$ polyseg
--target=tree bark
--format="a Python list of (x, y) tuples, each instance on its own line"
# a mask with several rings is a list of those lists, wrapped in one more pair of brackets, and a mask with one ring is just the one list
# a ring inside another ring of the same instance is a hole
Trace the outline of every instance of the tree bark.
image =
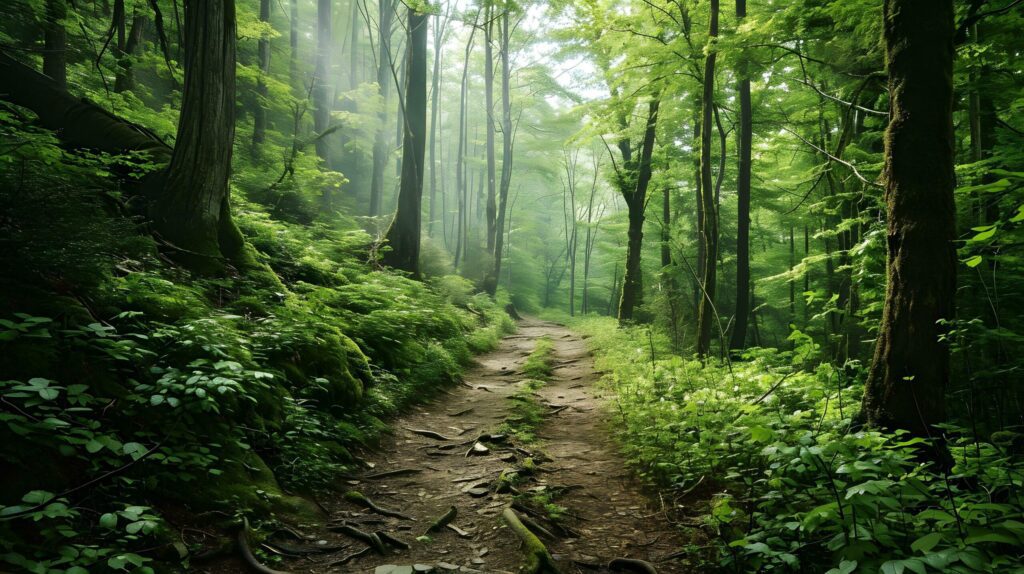
[[(513, 158), (513, 130), (511, 118), (510, 73), (510, 32), (509, 10), (503, 12), (501, 19), (501, 43), (500, 54), (502, 69), (502, 128), (503, 134), (502, 167), (497, 210), (494, 227), (494, 259), (492, 277), (488, 282), (487, 291), (493, 296), (496, 290), (501, 271), (503, 252), (503, 244), (506, 214), (512, 174)], [(493, 133), (493, 125), (489, 131)]]
[[(749, 244), (751, 193), (751, 173), (752, 119), (750, 81), (742, 68), (738, 89), (740, 106), (738, 163), (737, 182), (737, 242), (736, 297), (734, 326), (729, 345), (730, 349), (745, 349), (751, 301), (750, 292), (750, 267)], [(738, 21), (742, 22), (746, 15), (746, 0), (736, 0), (736, 13)]]
[(429, 156), (430, 176), (429, 207), (427, 229), (427, 236), (432, 238), (435, 221), (437, 216), (436, 203), (438, 162), (437, 153), (437, 140), (439, 129), (438, 121), (439, 101), (441, 82), (441, 61), (444, 32), (447, 25), (447, 13), (443, 21), (439, 15), (434, 16), (433, 37), (433, 58), (430, 115), (430, 127)]
[(391, 250), (384, 254), (383, 260), (385, 264), (418, 276), (421, 229), (421, 206), (423, 189), (427, 107), (426, 96), (428, 15), (409, 7), (407, 17), (408, 36), (407, 47), (408, 60), (406, 65), (407, 79), (405, 90), (405, 111), (402, 172), (396, 214), (386, 237)]
[(133, 69), (133, 58), (140, 52), (145, 35), (145, 31), (148, 24), (148, 19), (146, 15), (137, 13), (133, 16), (131, 27), (127, 37), (127, 41), (118, 60), (114, 88), (114, 92), (122, 92), (134, 89), (135, 85)]
[(45, 7), (43, 73), (53, 79), (59, 88), (66, 88), (67, 82), (66, 62), (67, 58), (67, 37), (64, 20), (67, 16), (66, 0), (46, 0)]
[[(315, 71), (313, 97), (313, 106), (314, 132), (318, 136), (322, 134), (327, 130), (330, 119), (333, 90), (329, 80), (330, 56), (332, 45), (332, 0), (317, 0), (317, 26)], [(328, 138), (318, 137), (315, 143), (317, 157), (324, 162), (328, 162), (330, 149)], [(323, 201), (328, 204), (330, 200), (330, 192), (325, 189)]]
[[(262, 36), (258, 42), (259, 74), (256, 87), (256, 105), (254, 115), (253, 147), (256, 148), (264, 142), (267, 122), (267, 104), (268, 91), (265, 78), (270, 74), (270, 42), (269, 37)], [(261, 22), (268, 23), (270, 18), (271, 0), (260, 0), (260, 7), (259, 18)]]
[(712, 161), (712, 124), (714, 104), (714, 84), (716, 60), (717, 54), (713, 43), (718, 36), (719, 0), (710, 0), (710, 13), (709, 34), (712, 44), (705, 59), (702, 100), (702, 129), (700, 141), (701, 173), (701, 204), (704, 214), (701, 234), (704, 267), (701, 271), (701, 291), (698, 309), (697, 344), (696, 349), (699, 356), (704, 357), (709, 353), (712, 329), (712, 323), (716, 320), (714, 307), (717, 279), (718, 237), (718, 212), (713, 190), (711, 159)]
[(875, 353), (865, 388), (861, 413), (869, 425), (891, 428), (903, 428), (920, 435), (930, 435), (935, 425), (945, 421), (945, 390), (949, 377), (949, 348), (939, 339), (947, 330), (938, 322), (953, 319), (956, 280), (954, 143), (952, 123), (954, 36), (954, 9), (952, 0), (886, 0), (884, 6), (884, 37), (889, 78), (890, 120), (885, 139), (885, 163), (883, 174), (888, 215), (887, 234), (888, 253), (885, 307)]
[(496, 169), (494, 106), (494, 95), (493, 32), (495, 16), (493, 3), (487, 1), (485, 10), (484, 35), (484, 52), (485, 108), (486, 126), (485, 131), (487, 192), (486, 201), (486, 220), (487, 230), (486, 247), (488, 253), (494, 253), (497, 210), (496, 195)]
[(628, 235), (626, 262), (622, 284), (622, 294), (620, 299), (617, 317), (620, 325), (632, 321), (634, 314), (642, 295), (642, 280), (641, 257), (647, 188), (652, 174), (651, 165), (660, 101), (656, 99), (650, 102), (646, 126), (641, 147), (635, 190), (625, 197), (628, 211)]
[(470, 34), (465, 47), (464, 62), (460, 87), (460, 92), (458, 134), (458, 144), (456, 156), (456, 192), (458, 208), (456, 226), (456, 246), (454, 258), (454, 268), (458, 269), (465, 248), (464, 241), (464, 230), (467, 223), (467, 211), (466, 200), (468, 195), (466, 177), (465, 162), (467, 143), (467, 109), (469, 64), (476, 28), (475, 24), (470, 30)]
[(234, 0), (190, 0), (185, 6), (185, 36), (188, 40), (184, 63), (185, 81), (176, 144), (168, 171), (164, 192), (154, 205), (152, 217), (155, 230), (177, 250), (177, 257), (189, 267), (202, 272), (220, 271), (224, 259), (243, 263), (244, 241), (231, 218), (228, 186), (234, 137), (236, 26)]
[(378, 50), (379, 56), (377, 70), (377, 81), (383, 105), (378, 115), (380, 124), (377, 131), (372, 152), (372, 172), (371, 176), (369, 216), (377, 216), (381, 214), (383, 197), (384, 175), (390, 153), (388, 141), (387, 110), (390, 98), (391, 75), (391, 42), (393, 5), (393, 0), (379, 0), (378, 21)]

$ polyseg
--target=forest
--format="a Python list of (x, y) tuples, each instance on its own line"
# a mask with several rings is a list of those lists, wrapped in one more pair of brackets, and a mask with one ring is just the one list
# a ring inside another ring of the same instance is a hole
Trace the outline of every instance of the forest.
[(308, 572), (548, 574), (736, 572), (1024, 574), (1024, 326), (1024, 74), (1024, 0), (6, 0), (0, 4), (0, 571), (51, 574), (191, 572), (281, 574)]

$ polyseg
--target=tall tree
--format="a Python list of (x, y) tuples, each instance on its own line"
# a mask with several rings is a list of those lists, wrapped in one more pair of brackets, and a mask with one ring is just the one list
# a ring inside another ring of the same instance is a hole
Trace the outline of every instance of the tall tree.
[(378, 115), (379, 124), (376, 134), (372, 152), (372, 168), (370, 190), (369, 216), (381, 215), (383, 197), (384, 175), (390, 153), (388, 141), (388, 112), (392, 79), (391, 42), (393, 15), (396, 0), (378, 0), (378, 55), (376, 79), (383, 104)]
[[(505, 8), (501, 18), (500, 34), (501, 33), (500, 56), (502, 68), (502, 167), (497, 210), (494, 227), (494, 260), (491, 278), (487, 283), (487, 289), (491, 296), (495, 293), (500, 276), (503, 254), (503, 240), (508, 199), (512, 175), (514, 135), (511, 117), (510, 62), (510, 24), (509, 9)], [(489, 126), (489, 131), (493, 133), (493, 126)]]
[(949, 377), (949, 348), (939, 338), (947, 331), (940, 322), (953, 318), (956, 277), (954, 182), (953, 107), (954, 11), (953, 0), (886, 0), (884, 4), (884, 36), (889, 81), (889, 124), (886, 132), (883, 176), (888, 217), (887, 226), (888, 261), (885, 305), (874, 357), (865, 388), (861, 413), (869, 424), (892, 428), (903, 428), (924, 436), (945, 419), (945, 390)]
[(450, 5), (444, 16), (436, 15), (433, 20), (433, 53), (431, 89), (429, 151), (430, 182), (429, 199), (429, 207), (427, 229), (427, 235), (432, 237), (435, 220), (437, 216), (436, 203), (439, 163), (437, 145), (437, 139), (440, 128), (438, 124), (438, 117), (441, 83), (441, 70), (442, 48), (450, 12)]
[(473, 43), (476, 31), (476, 20), (471, 28), (465, 49), (460, 89), (458, 121), (458, 145), (456, 155), (456, 192), (457, 198), (456, 247), (454, 257), (454, 267), (458, 270), (460, 262), (465, 256), (465, 230), (468, 223), (468, 188), (465, 164), (468, 144), (467, 117), (469, 66)]
[(410, 6), (407, 13), (408, 38), (407, 42), (406, 83), (404, 94), (404, 106), (405, 111), (402, 172), (396, 214), (385, 238), (392, 249), (384, 254), (383, 260), (385, 264), (411, 273), (418, 277), (421, 233), (421, 210), (423, 186), (426, 133), (427, 100), (426, 96), (428, 15)]
[(143, 13), (137, 11), (133, 16), (130, 30), (127, 35), (127, 40), (122, 48), (119, 41), (118, 50), (119, 54), (117, 65), (114, 88), (115, 93), (134, 89), (135, 83), (133, 68), (133, 59), (141, 51), (149, 18)]
[(223, 258), (239, 263), (245, 254), (244, 241), (231, 218), (228, 181), (230, 173), (234, 134), (236, 46), (235, 4), (233, 0), (190, 0), (185, 5), (185, 35), (187, 39), (184, 63), (185, 79), (176, 143), (166, 178), (165, 190), (155, 205), (153, 223), (163, 240), (171, 244), (177, 257), (193, 268), (202, 271), (217, 271), (223, 266)]
[[(751, 306), (750, 283), (750, 262), (749, 241), (750, 229), (752, 118), (750, 84), (745, 63), (741, 62), (738, 72), (740, 77), (738, 85), (740, 110), (739, 127), (739, 140), (737, 174), (737, 248), (735, 320), (729, 344), (730, 349), (743, 349), (746, 345), (747, 328)], [(736, 14), (738, 22), (742, 22), (746, 15), (746, 0), (736, 0)]]
[(485, 110), (486, 124), (485, 129), (487, 194), (486, 199), (486, 215), (487, 231), (486, 246), (489, 253), (494, 253), (497, 211), (496, 196), (496, 162), (494, 108), (494, 86), (493, 35), (495, 17), (493, 2), (488, 1), (485, 10), (485, 19), (483, 27), (484, 35), (484, 56)]
[(709, 32), (709, 46), (705, 60), (703, 76), (702, 111), (700, 146), (700, 179), (701, 197), (700, 201), (703, 217), (700, 225), (701, 241), (703, 248), (703, 267), (700, 271), (701, 281), (701, 290), (698, 308), (697, 342), (696, 349), (699, 356), (703, 357), (708, 354), (710, 347), (712, 324), (715, 319), (715, 297), (717, 281), (718, 239), (718, 210), (712, 180), (712, 132), (711, 128), (714, 108), (714, 91), (717, 50), (715, 45), (719, 26), (719, 0), (710, 0)]
[[(319, 136), (327, 130), (330, 118), (333, 91), (330, 80), (330, 58), (332, 47), (332, 0), (317, 0), (317, 24), (315, 70), (313, 95), (314, 103), (314, 132)], [(324, 162), (328, 161), (329, 153), (329, 139), (324, 137), (317, 137), (315, 144), (317, 156)], [(325, 200), (330, 192), (325, 190)]]
[[(621, 325), (633, 320), (635, 309), (641, 297), (642, 285), (641, 255), (647, 190), (652, 174), (651, 163), (660, 103), (659, 99), (653, 99), (649, 104), (646, 126), (642, 140), (636, 176), (635, 185), (630, 192), (626, 187), (621, 190), (627, 206), (628, 214), (628, 222), (626, 262), (622, 284), (622, 292), (618, 309), (618, 319)], [(627, 139), (626, 147), (630, 146)], [(625, 157), (623, 163), (628, 163)]]
[[(254, 113), (254, 128), (252, 142), (254, 147), (258, 146), (264, 142), (267, 122), (267, 101), (268, 93), (266, 78), (270, 73), (270, 40), (268, 34), (262, 34), (258, 41), (258, 54), (259, 74), (256, 87), (256, 105)], [(266, 25), (270, 21), (271, 0), (260, 0), (259, 20)]]

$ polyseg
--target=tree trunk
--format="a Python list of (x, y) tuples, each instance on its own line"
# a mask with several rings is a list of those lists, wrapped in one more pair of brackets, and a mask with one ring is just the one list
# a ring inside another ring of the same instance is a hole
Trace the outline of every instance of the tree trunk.
[(148, 18), (143, 14), (136, 13), (133, 17), (126, 44), (118, 61), (114, 87), (115, 92), (122, 92), (134, 89), (135, 85), (133, 69), (133, 58), (140, 52), (145, 35), (145, 31), (148, 24)]
[(385, 264), (418, 276), (421, 229), (421, 212), (426, 134), (427, 103), (426, 99), (428, 15), (409, 7), (407, 17), (408, 36), (407, 47), (408, 60), (406, 64), (407, 78), (405, 89), (405, 111), (402, 172), (395, 218), (387, 234), (387, 240), (391, 250), (384, 255), (383, 260)]
[[(510, 73), (510, 33), (509, 10), (506, 9), (501, 18), (501, 46), (500, 53), (502, 68), (502, 124), (503, 136), (502, 167), (497, 210), (495, 221), (495, 237), (493, 270), (492, 274), (493, 280), (489, 282), (488, 291), (491, 295), (495, 293), (502, 264), (503, 242), (506, 213), (512, 175), (513, 155), (513, 130), (511, 118)], [(494, 132), (492, 127), (488, 132)]]
[(188, 266), (202, 272), (220, 270), (223, 258), (240, 263), (244, 252), (244, 241), (231, 218), (229, 202), (229, 182), (234, 133), (236, 26), (234, 0), (192, 0), (185, 5), (185, 35), (187, 42), (184, 64), (185, 82), (175, 148), (169, 168), (164, 192), (154, 206), (153, 215), (154, 227), (162, 237), (176, 248), (178, 257)]
[(380, 215), (382, 211), (384, 176), (390, 154), (387, 131), (387, 110), (390, 98), (391, 72), (391, 52), (390, 39), (392, 27), (393, 0), (379, 0), (378, 29), (378, 45), (379, 55), (377, 71), (377, 81), (383, 102), (383, 106), (379, 114), (379, 125), (376, 135), (372, 153), (372, 172), (371, 177), (369, 215), (374, 216)]
[(954, 9), (952, 0), (886, 0), (884, 6), (884, 38), (886, 43), (890, 101), (890, 120), (885, 139), (885, 163), (883, 174), (888, 215), (887, 233), (888, 255), (885, 305), (876, 350), (865, 388), (861, 412), (868, 424), (888, 428), (904, 428), (920, 435), (930, 435), (935, 425), (945, 421), (945, 390), (949, 377), (949, 348), (938, 340), (947, 330), (938, 322), (953, 319), (956, 275), (953, 130), (952, 126)]
[[(729, 345), (730, 349), (745, 349), (750, 307), (750, 265), (749, 246), (751, 187), (752, 112), (751, 107), (750, 81), (744, 70), (740, 70), (739, 92), (740, 114), (737, 185), (737, 256), (735, 322)], [(742, 21), (746, 15), (746, 0), (736, 0), (736, 13), (738, 21)]]
[(299, 79), (299, 72), (298, 67), (300, 58), (299, 55), (299, 10), (298, 8), (300, 0), (291, 0), (290, 9), (289, 44), (290, 48), (289, 77), (290, 85), (297, 99), (301, 91), (301, 85)]
[(458, 207), (456, 230), (456, 246), (454, 258), (454, 266), (457, 271), (464, 249), (464, 229), (467, 223), (467, 208), (466, 204), (467, 188), (465, 162), (467, 143), (467, 109), (469, 64), (476, 28), (474, 23), (465, 47), (464, 63), (460, 87), (460, 92), (458, 134), (458, 144), (456, 158), (456, 191)]
[(433, 56), (430, 119), (429, 164), (430, 170), (429, 210), (427, 228), (427, 236), (433, 237), (434, 226), (437, 215), (436, 205), (437, 177), (439, 162), (437, 156), (437, 138), (439, 130), (438, 121), (439, 100), (441, 81), (441, 66), (442, 46), (447, 19), (447, 14), (442, 21), (440, 16), (434, 16), (433, 39)]
[(486, 144), (487, 189), (486, 204), (486, 218), (487, 232), (486, 245), (488, 253), (494, 254), (497, 210), (496, 195), (496, 159), (494, 130), (495, 132), (493, 91), (494, 81), (493, 44), (494, 12), (493, 3), (487, 1), (485, 10), (484, 35), (484, 54), (485, 108), (486, 126), (485, 130)]
[[(254, 128), (252, 142), (255, 149), (265, 141), (267, 115), (267, 104), (268, 91), (265, 78), (270, 74), (270, 42), (268, 36), (261, 36), (258, 42), (259, 74), (256, 87), (256, 105), (254, 115)], [(268, 23), (270, 18), (271, 0), (260, 0), (260, 9), (259, 18), (261, 22)]]
[(628, 213), (628, 236), (626, 262), (622, 285), (622, 293), (618, 310), (618, 320), (621, 325), (633, 320), (635, 309), (642, 299), (642, 278), (641, 259), (643, 228), (645, 217), (646, 193), (651, 177), (651, 161), (653, 150), (660, 102), (656, 99), (650, 102), (646, 126), (642, 143), (635, 190), (626, 197)]
[[(315, 85), (313, 92), (314, 104), (314, 131), (316, 135), (323, 134), (327, 128), (330, 120), (331, 104), (333, 97), (333, 89), (329, 80), (332, 25), (332, 0), (317, 0), (317, 31), (316, 42)], [(315, 144), (316, 154), (321, 161), (327, 162), (329, 157), (329, 143), (327, 137), (317, 137)], [(329, 191), (324, 190), (324, 203), (329, 202)]]
[[(705, 59), (702, 100), (702, 129), (700, 141), (701, 173), (701, 204), (704, 214), (701, 230), (701, 239), (703, 247), (704, 265), (701, 271), (701, 292), (698, 310), (697, 343), (696, 349), (699, 356), (704, 357), (709, 353), (713, 321), (716, 319), (714, 306), (717, 280), (718, 236), (718, 213), (713, 191), (711, 156), (712, 132), (711, 127), (714, 105), (714, 87), (716, 56), (715, 48), (713, 42)], [(719, 0), (711, 0), (709, 34), (712, 43), (718, 35)]]
[(45, 7), (44, 38), (43, 73), (53, 79), (60, 88), (66, 88), (67, 84), (66, 62), (67, 58), (67, 38), (64, 20), (67, 16), (66, 0), (46, 0)]

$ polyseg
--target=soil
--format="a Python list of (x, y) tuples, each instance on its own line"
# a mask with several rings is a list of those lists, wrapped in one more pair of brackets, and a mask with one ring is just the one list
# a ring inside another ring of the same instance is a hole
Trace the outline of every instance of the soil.
[[(606, 566), (613, 558), (638, 558), (652, 563), (660, 574), (694, 571), (676, 558), (689, 540), (670, 520), (661, 500), (650, 495), (632, 476), (609, 431), (611, 412), (596, 384), (598, 377), (584, 341), (563, 326), (527, 318), (520, 322), (517, 333), (502, 340), (497, 350), (479, 357), (476, 365), (467, 372), (462, 383), (393, 422), (394, 433), (365, 458), (370, 468), (342, 486), (361, 493), (380, 507), (406, 515), (409, 519), (384, 516), (360, 506), (341, 494), (319, 502), (330, 517), (327, 527), (296, 529), (309, 540), (298, 541), (278, 538), (294, 546), (342, 546), (337, 551), (286, 558), (273, 568), (295, 573), (358, 572), (402, 574), (406, 572), (483, 572), (497, 574), (519, 572), (523, 559), (520, 541), (502, 521), (501, 512), (514, 501), (514, 493), (495, 493), (495, 485), (502, 472), (536, 464), (536, 469), (513, 486), (521, 493), (558, 493), (551, 501), (565, 509), (557, 523), (549, 520), (542, 506), (530, 506), (534, 520), (555, 535), (552, 539), (542, 538), (564, 574), (608, 572)], [(467, 456), (478, 436), (496, 432), (511, 411), (512, 396), (521, 390), (526, 378), (519, 370), (541, 337), (552, 339), (554, 370), (547, 384), (534, 393), (534, 399), (548, 411), (537, 432), (537, 442), (519, 445), (508, 439), (481, 442), (489, 452)], [(386, 555), (369, 552), (344, 564), (330, 565), (368, 546), (329, 527), (344, 523), (368, 533), (383, 531), (410, 545), (410, 549), (389, 548)], [(428, 527), (453, 507), (458, 510), (451, 526), (427, 534)], [(372, 475), (409, 468), (410, 473), (378, 477)], [(411, 430), (429, 430), (443, 436), (430, 438)]]

